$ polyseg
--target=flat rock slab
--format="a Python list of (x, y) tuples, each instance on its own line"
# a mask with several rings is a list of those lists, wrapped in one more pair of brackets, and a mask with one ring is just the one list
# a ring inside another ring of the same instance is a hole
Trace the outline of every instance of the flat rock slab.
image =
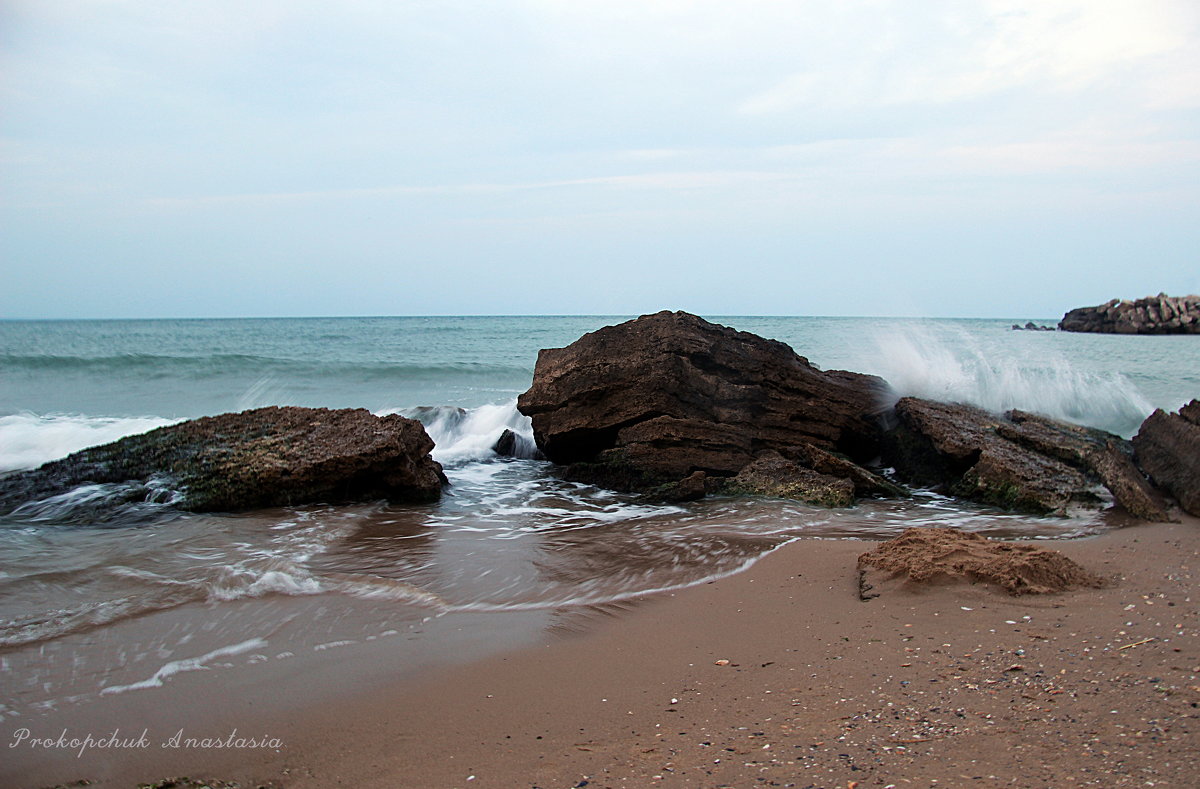
[(956, 496), (999, 507), (1038, 514), (1064, 514), (1074, 506), (1099, 506), (1103, 500), (1096, 494), (1101, 485), (1108, 488), (1116, 501), (1137, 518), (1162, 522), (1171, 520), (1161, 499), (1131, 460), (1132, 448), (1129, 442), (1105, 431), (1065, 423), (1038, 415), (1013, 410), (1002, 417), (970, 405), (941, 403), (907, 396), (895, 404), (896, 423), (885, 438), (885, 456), (902, 479), (915, 484), (939, 487)]
[(936, 584), (963, 583), (995, 585), (1012, 595), (1057, 593), (1080, 587), (1100, 587), (1103, 580), (1057, 551), (1039, 547), (991, 540), (980, 535), (952, 528), (910, 528), (897, 537), (882, 543), (858, 558), (860, 599), (869, 600), (889, 589), (906, 588), (910, 590)]
[(0, 477), (0, 513), (6, 514), (35, 502), (64, 494), (84, 486), (122, 484), (121, 494), (112, 500), (113, 506), (137, 499), (167, 498), (174, 508), (191, 511), (229, 511), (320, 502), (336, 503), (385, 499), (396, 501), (436, 501), (446, 480), (440, 465), (428, 455), (435, 445), (419, 422), (396, 415), (378, 417), (363, 409), (322, 409), (291, 407), (271, 407), (192, 420), (82, 451), (34, 470)]

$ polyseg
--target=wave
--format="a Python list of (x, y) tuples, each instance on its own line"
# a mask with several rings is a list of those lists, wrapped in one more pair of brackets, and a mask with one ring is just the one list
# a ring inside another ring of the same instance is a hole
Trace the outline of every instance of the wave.
[(247, 354), (216, 354), (192, 356), (143, 354), (121, 354), (106, 356), (83, 356), (0, 354), (0, 368), (16, 371), (67, 374), (76, 372), (94, 375), (101, 373), (117, 376), (133, 374), (161, 377), (204, 377), (267, 373), (313, 377), (324, 375), (349, 376), (368, 380), (401, 376), (409, 377), (512, 376), (532, 376), (531, 366), (475, 362), (416, 363), (371, 360), (362, 362), (337, 360), (297, 359)]
[(215, 550), (211, 561), (186, 567), (177, 556), (159, 556), (151, 563), (143, 557), (127, 557), (129, 564), (96, 565), (67, 572), (56, 570), (20, 574), (16, 577), (0, 579), (0, 588), (6, 596), (32, 584), (69, 591), (69, 598), (84, 596), (94, 598), (0, 620), (0, 648), (11, 648), (97, 628), (128, 619), (196, 602), (219, 603), (280, 595), (294, 597), (324, 594), (337, 594), (404, 604), (440, 614), (449, 608), (438, 594), (404, 581), (365, 572), (315, 572), (306, 566), (307, 553), (346, 535), (346, 528), (328, 526), (312, 514), (312, 524), (279, 524), (298, 526), (294, 533), (265, 545), (236, 545)]
[(176, 356), (149, 354), (128, 353), (105, 356), (85, 356), (6, 354), (0, 355), (0, 365), (10, 369), (59, 371), (76, 369), (91, 372), (98, 370), (144, 370), (154, 368), (187, 367), (242, 367), (257, 366), (279, 360), (244, 354), (218, 354), (202, 356)]
[(141, 433), (180, 421), (153, 416), (133, 417), (100, 417), (65, 414), (52, 414), (42, 415), (26, 412), (0, 417), (0, 473), (17, 470), (33, 468), (89, 447), (112, 442), (124, 437)]
[(518, 412), (515, 399), (503, 404), (491, 404), (469, 409), (447, 406), (424, 407), (381, 412), (380, 414), (395, 413), (419, 420), (435, 443), (432, 457), (443, 464), (456, 465), (495, 458), (497, 454), (494, 448), (506, 429), (515, 435), (514, 457), (531, 459), (538, 456), (530, 419)]
[(164, 475), (155, 475), (144, 482), (135, 480), (119, 483), (85, 484), (60, 494), (24, 503), (3, 517), (6, 523), (24, 526), (43, 524), (66, 525), (83, 525), (108, 528), (143, 525), (156, 520), (178, 516), (179, 512), (172, 507), (182, 498), (182, 492), (173, 479)]
[[(0, 417), (0, 473), (33, 468), (87, 448), (116, 441), (122, 438), (176, 423), (182, 420), (152, 416), (132, 417), (100, 417), (77, 414), (39, 414), (24, 412)], [(532, 458), (537, 456), (530, 419), (518, 413), (514, 400), (507, 403), (486, 405), (470, 409), (448, 406), (390, 409), (378, 412), (380, 416), (394, 412), (421, 421), (435, 443), (434, 457), (441, 462), (451, 464), (495, 458), (493, 448), (505, 430), (511, 430), (516, 436), (515, 457)], [(238, 403), (239, 408), (251, 408), (262, 404), (258, 400), (270, 400), (271, 381), (248, 392)]]
[(865, 367), (888, 381), (897, 394), (943, 401), (969, 403), (998, 414), (1015, 408), (1038, 413), (1057, 419), (1099, 428), (1130, 437), (1154, 407), (1131, 380), (1119, 373), (1082, 370), (1049, 349), (1039, 349), (1036, 356), (1017, 349), (983, 348), (975, 337), (962, 333), (950, 339), (916, 327), (876, 335), (876, 355)]
[(130, 587), (124, 595), (84, 602), (68, 607), (27, 614), (0, 622), (0, 648), (10, 648), (45, 641), (196, 602), (218, 603), (280, 595), (297, 596), (337, 594), (409, 605), (441, 614), (451, 607), (437, 594), (410, 583), (368, 573), (328, 573), (315, 575), (298, 565), (286, 566), (287, 562), (277, 562), (276, 568), (226, 570), (204, 579), (182, 580), (120, 566), (109, 568), (112, 576), (125, 579)]

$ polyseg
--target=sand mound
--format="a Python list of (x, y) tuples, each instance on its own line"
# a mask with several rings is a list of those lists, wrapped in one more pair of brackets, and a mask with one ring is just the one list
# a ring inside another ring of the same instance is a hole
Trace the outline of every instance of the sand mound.
[(899, 579), (908, 584), (925, 585), (958, 581), (996, 584), (1013, 595), (1055, 593), (1078, 587), (1099, 587), (1103, 580), (1059, 552), (1039, 547), (988, 540), (983, 536), (951, 528), (910, 528), (900, 535), (861, 555), (858, 560), (860, 595), (864, 601), (879, 595), (871, 591), (878, 583)]

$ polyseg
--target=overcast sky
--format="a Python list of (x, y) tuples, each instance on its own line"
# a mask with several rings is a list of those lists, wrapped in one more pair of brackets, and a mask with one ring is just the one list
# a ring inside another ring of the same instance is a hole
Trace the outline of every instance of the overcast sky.
[(1200, 292), (1200, 4), (1193, 0), (810, 0), (339, 0), (0, 0), (0, 318), (460, 314), (636, 314), (670, 307), (704, 314), (889, 315), (1057, 318), (1070, 307), (1153, 294)]

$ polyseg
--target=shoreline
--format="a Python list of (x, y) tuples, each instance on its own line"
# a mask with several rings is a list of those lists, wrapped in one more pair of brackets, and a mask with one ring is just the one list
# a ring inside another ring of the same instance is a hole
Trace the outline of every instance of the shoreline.
[(106, 734), (116, 726), (134, 738), (147, 723), (166, 740), (182, 724), (188, 737), (278, 737), (283, 748), (145, 748), (75, 753), (11, 747), (19, 719), (6, 720), (1, 786), (32, 789), (86, 779), (99, 787), (130, 787), (176, 775), (297, 789), (333, 787), (603, 787), (882, 786), (1182, 786), (1200, 783), (1196, 734), (1200, 726), (1200, 634), (1196, 580), (1200, 564), (1200, 519), (1184, 516), (1181, 524), (1141, 524), (1078, 540), (1038, 542), (1113, 580), (1107, 587), (1036, 597), (1013, 597), (979, 585), (938, 586), (859, 601), (855, 560), (874, 540), (799, 540), (783, 546), (736, 575), (621, 606), (576, 609), (544, 628), (538, 643), (381, 682), (348, 676), (360, 660), (387, 671), (382, 645), (337, 659), (262, 666), (223, 674), (219, 695), (199, 671), (171, 677), (164, 685), (60, 712), (73, 731)]

